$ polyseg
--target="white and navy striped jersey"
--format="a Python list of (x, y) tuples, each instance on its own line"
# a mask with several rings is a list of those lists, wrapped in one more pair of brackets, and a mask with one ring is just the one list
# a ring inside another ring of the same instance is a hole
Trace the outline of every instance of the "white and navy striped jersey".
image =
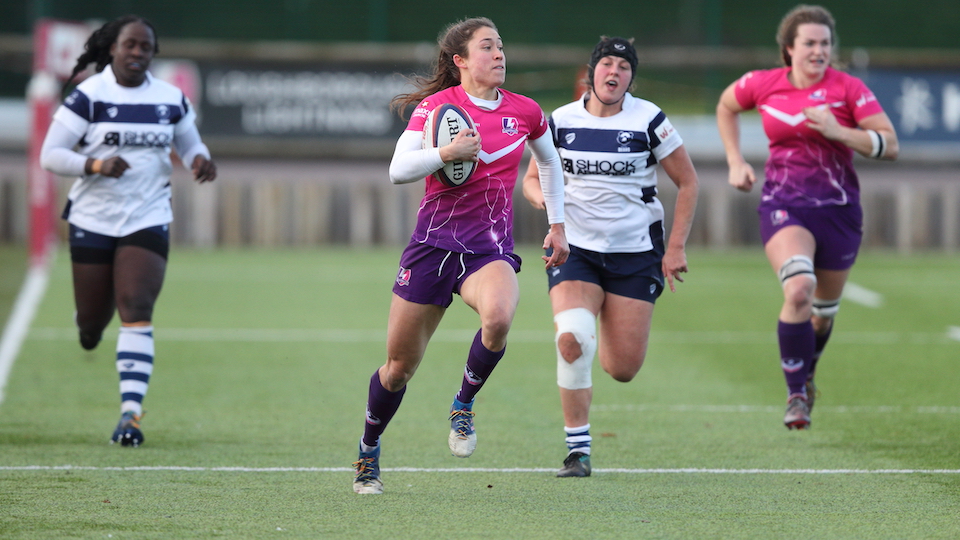
[(120, 155), (131, 167), (118, 179), (95, 174), (81, 175), (73, 185), (69, 193), (68, 221), (78, 227), (109, 236), (121, 237), (145, 228), (170, 223), (172, 219), (170, 177), (172, 170), (170, 152), (177, 136), (195, 130), (196, 113), (181, 90), (147, 73), (145, 83), (133, 88), (120, 86), (109, 64), (104, 70), (79, 84), (56, 111), (53, 120), (80, 138), (75, 151), (85, 156), (103, 160)]
[(633, 253), (651, 250), (650, 225), (663, 220), (663, 206), (657, 198), (656, 164), (683, 144), (681, 138), (659, 107), (648, 101), (634, 97), (627, 92), (624, 98), (622, 111), (611, 117), (598, 117), (587, 112), (584, 98), (559, 108), (550, 116), (550, 124), (562, 161), (566, 182), (564, 204), (567, 237), (569, 244), (588, 250), (605, 253)]

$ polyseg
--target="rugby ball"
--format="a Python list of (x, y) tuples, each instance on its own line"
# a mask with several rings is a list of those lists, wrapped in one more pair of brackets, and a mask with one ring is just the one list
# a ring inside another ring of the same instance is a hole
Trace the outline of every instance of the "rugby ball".
[[(475, 129), (475, 125), (468, 113), (463, 108), (451, 103), (446, 103), (438, 106), (429, 113), (426, 120), (423, 133), (423, 148), (438, 148), (448, 145), (462, 129)], [(449, 187), (457, 187), (467, 182), (476, 169), (477, 163), (472, 161), (455, 161), (446, 164), (432, 175), (443, 184)]]

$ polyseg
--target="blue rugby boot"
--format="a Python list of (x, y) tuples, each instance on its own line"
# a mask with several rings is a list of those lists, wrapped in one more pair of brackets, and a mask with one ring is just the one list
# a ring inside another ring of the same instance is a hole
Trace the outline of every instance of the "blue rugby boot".
[(477, 444), (477, 438), (473, 423), (474, 412), (472, 410), (473, 402), (466, 404), (454, 399), (449, 418), (451, 425), (451, 429), (448, 439), (448, 445), (453, 455), (457, 457), (465, 458), (471, 456), (475, 449)]
[(375, 450), (366, 453), (360, 450), (358, 460), (353, 463), (356, 473), (353, 485), (354, 492), (358, 494), (383, 494), (383, 484), (380, 478), (380, 469), (379, 464), (380, 446), (378, 445)]

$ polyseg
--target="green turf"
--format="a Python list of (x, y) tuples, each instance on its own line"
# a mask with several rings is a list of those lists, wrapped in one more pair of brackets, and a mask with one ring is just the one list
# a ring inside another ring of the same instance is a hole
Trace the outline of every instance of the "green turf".
[(595, 367), (593, 478), (554, 479), (564, 452), (549, 307), (537, 250), (523, 249), (522, 300), (506, 357), (477, 399), (478, 452), (467, 461), (449, 456), (445, 416), (460, 379), (468, 343), (477, 327), (476, 316), (458, 300), (447, 314), (383, 441), (385, 495), (360, 497), (350, 489), (369, 376), (383, 361), (386, 317), (399, 248), (373, 250), (243, 251), (174, 249), (156, 316), (157, 362), (146, 404), (145, 445), (135, 451), (105, 443), (118, 416), (117, 377), (112, 363), (116, 320), (99, 350), (84, 353), (76, 343), (67, 256), (61, 253), (52, 272), (47, 293), (12, 373), (0, 411), (0, 537), (7, 538), (827, 538), (955, 538), (960, 536), (960, 474), (935, 470), (960, 470), (960, 342), (949, 337), (950, 328), (960, 326), (960, 261), (955, 257), (864, 254), (853, 271), (853, 282), (884, 296), (880, 309), (846, 301), (817, 378), (823, 393), (815, 408), (813, 430), (789, 433), (781, 424), (785, 397), (774, 335), (780, 288), (759, 249), (725, 253), (692, 251), (687, 282), (658, 302), (647, 363), (635, 382), (617, 384)]

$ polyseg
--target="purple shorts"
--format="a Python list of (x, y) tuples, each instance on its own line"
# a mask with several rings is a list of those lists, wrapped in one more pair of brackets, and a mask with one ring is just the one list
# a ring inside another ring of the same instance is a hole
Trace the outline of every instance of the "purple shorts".
[(521, 258), (514, 253), (494, 254), (469, 254), (453, 252), (417, 242), (411, 242), (402, 253), (398, 272), (392, 291), (405, 300), (420, 304), (434, 304), (447, 308), (452, 302), (454, 293), (459, 294), (462, 285), (466, 278), (489, 263), (499, 260), (507, 261), (517, 273), (521, 270)]
[(790, 207), (771, 202), (760, 203), (758, 210), (760, 221), (760, 232), (764, 246), (775, 233), (785, 227), (795, 225), (803, 227), (813, 234), (816, 244), (814, 263), (815, 268), (827, 270), (845, 270), (853, 267), (863, 236), (862, 228), (863, 220), (862, 208), (858, 205), (811, 207)]

